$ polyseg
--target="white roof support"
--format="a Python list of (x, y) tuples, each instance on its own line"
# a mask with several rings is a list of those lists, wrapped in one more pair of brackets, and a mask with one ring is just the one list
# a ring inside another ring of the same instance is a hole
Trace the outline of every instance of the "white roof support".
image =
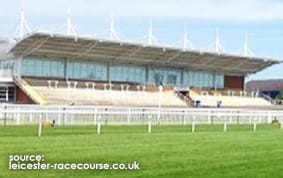
[(32, 53), (38, 49), (47, 42), (50, 37), (46, 37), (48, 38), (44, 38), (40, 40), (37, 42), (36, 42), (32, 45), (30, 45), (30, 48), (29, 48), (23, 52), (22, 57), (28, 56), (28, 55)]
[(220, 55), (220, 54), (224, 52), (224, 48), (222, 46), (220, 42), (220, 35), (219, 28), (217, 28), (216, 31), (216, 35), (215, 48), (215, 52)]
[(187, 26), (185, 23), (184, 31), (183, 46), (183, 48), (184, 52), (185, 50), (189, 50), (193, 49), (191, 42), (190, 43), (188, 32)]
[(77, 36), (77, 33), (72, 24), (71, 13), (71, 7), (69, 6), (67, 19), (66, 28), (66, 34), (68, 35), (72, 35)]
[(23, 39), (24, 35), (28, 33), (31, 33), (31, 29), (28, 24), (25, 17), (24, 4), (24, 0), (20, 1), (22, 2), (20, 12), (20, 18), (19, 22), (17, 26), (16, 32), (16, 36), (17, 36), (21, 39)]
[(178, 51), (175, 55), (171, 56), (166, 62), (170, 62), (179, 57), (182, 52), (183, 51)]
[(112, 11), (110, 22), (109, 32), (109, 36), (110, 40), (120, 40), (120, 39), (115, 29), (115, 27), (114, 14)]
[(100, 42), (98, 41), (93, 43), (90, 44), (90, 46), (89, 44), (87, 48), (83, 49), (82, 53), (78, 55), (77, 54), (77, 58), (79, 58), (90, 52), (92, 50), (97, 47)]
[(157, 41), (153, 34), (153, 30), (152, 19), (150, 16), (149, 20), (149, 24), (148, 37), (147, 41), (148, 45), (155, 45), (159, 43)]
[(249, 57), (254, 57), (255, 56), (251, 49), (249, 48), (248, 43), (248, 35), (246, 32), (245, 34), (244, 49), (244, 56)]

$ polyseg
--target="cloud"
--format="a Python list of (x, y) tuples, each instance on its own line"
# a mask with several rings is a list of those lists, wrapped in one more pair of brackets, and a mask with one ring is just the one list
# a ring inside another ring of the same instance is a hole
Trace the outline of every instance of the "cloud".
[[(109, 15), (113, 10), (117, 16), (130, 18), (133, 17), (138, 17), (151, 16), (161, 18), (176, 18), (199, 19), (226, 20), (264, 20), (283, 19), (283, 2), (278, 0), (198, 0), (72, 0), (71, 4), (73, 11), (73, 15), (81, 17), (86, 16), (90, 17), (97, 16), (102, 16)], [(69, 2), (66, 0), (26, 0), (25, 4), (27, 13), (30, 15), (38, 15), (54, 17), (66, 15)], [(1, 3), (0, 11), (0, 15), (3, 16), (18, 12), (20, 4), (19, 0), (9, 0)]]

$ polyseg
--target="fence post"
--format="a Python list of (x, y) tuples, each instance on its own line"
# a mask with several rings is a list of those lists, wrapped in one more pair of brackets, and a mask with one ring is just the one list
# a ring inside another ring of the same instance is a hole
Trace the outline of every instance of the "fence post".
[(231, 125), (232, 123), (233, 115), (232, 117), (233, 112), (231, 111), (230, 110), (230, 114), (229, 121)]
[(282, 119), (280, 119), (280, 129), (283, 129)]
[(95, 108), (94, 113), (94, 125), (97, 125), (97, 108)]
[(20, 125), (20, 124), (19, 111), (18, 113), (19, 108), (17, 107), (16, 120), (16, 124), (19, 125)]
[(148, 132), (150, 135), (151, 131), (151, 116), (149, 116), (148, 119)]
[(183, 117), (183, 125), (186, 125), (186, 120), (187, 112), (186, 111), (182, 111), (184, 112)]
[(29, 124), (32, 124), (33, 119), (32, 114), (33, 113), (29, 113)]
[(192, 122), (192, 133), (196, 132), (195, 131), (195, 122), (196, 116), (194, 114)]
[(60, 107), (58, 107), (58, 125), (61, 125), (61, 118)]
[(260, 125), (261, 123), (261, 115), (258, 115), (257, 117), (257, 121)]
[(270, 111), (267, 112), (268, 116), (267, 122), (270, 123), (272, 123), (272, 116)]
[(130, 125), (130, 108), (128, 109), (127, 118), (127, 125)]
[(239, 119), (240, 115), (239, 117), (240, 111), (237, 111), (237, 125), (241, 124), (240, 123), (240, 117)]
[(211, 122), (210, 120), (212, 126), (214, 123), (214, 117), (213, 112), (212, 110), (210, 114), (210, 118)]
[(6, 124), (7, 120), (7, 106), (5, 104), (4, 109), (4, 126), (6, 126), (7, 122)]
[(65, 126), (67, 122), (67, 115), (65, 111), (66, 111), (66, 109), (64, 106), (62, 109), (62, 114), (63, 120), (61, 121), (63, 121), (62, 125)]
[(208, 125), (211, 121), (211, 113), (209, 109), (208, 111), (207, 115), (208, 113), (207, 117)]
[(227, 132), (227, 122), (225, 118), (223, 131), (226, 132)]
[(106, 107), (105, 109), (105, 116), (104, 114), (105, 120), (105, 126), (109, 125), (108, 124), (108, 121), (110, 113), (110, 111), (108, 115), (107, 112), (108, 114), (108, 109)]
[(255, 117), (254, 119), (253, 132), (256, 132), (257, 126), (257, 118)]
[(49, 122), (50, 122), (49, 117), (49, 113), (46, 113), (45, 116), (45, 120)]
[(38, 130), (38, 137), (41, 137), (42, 133), (42, 115), (41, 113), (39, 117)]
[(101, 125), (100, 120), (101, 116), (100, 114), (98, 119), (97, 126), (97, 134), (100, 135), (101, 131)]

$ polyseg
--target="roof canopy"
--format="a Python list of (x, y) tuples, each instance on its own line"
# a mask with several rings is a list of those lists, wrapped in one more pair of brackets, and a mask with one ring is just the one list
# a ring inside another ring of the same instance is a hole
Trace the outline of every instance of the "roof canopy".
[(259, 58), (252, 58), (246, 57), (195, 51), (185, 51), (181, 49), (161, 46), (147, 46), (140, 44), (116, 41), (110, 41), (97, 39), (46, 33), (33, 33), (17, 43), (10, 51), (17, 57), (24, 57), (28, 56), (50, 58), (74, 59), (89, 60), (103, 60), (110, 61), (113, 63), (125, 63), (140, 64), (164, 66), (177, 67), (185, 67), (190, 69), (215, 72), (222, 72), (226, 74), (240, 75), (244, 75), (257, 72), (263, 69), (279, 62), (274, 60), (270, 60)]

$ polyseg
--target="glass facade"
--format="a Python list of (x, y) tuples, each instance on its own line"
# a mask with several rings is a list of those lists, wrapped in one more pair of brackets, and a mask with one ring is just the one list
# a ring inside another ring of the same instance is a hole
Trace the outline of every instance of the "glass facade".
[(146, 83), (146, 67), (141, 66), (127, 65), (111, 65), (110, 68), (110, 77), (112, 81), (126, 82), (141, 83)]
[(27, 76), (32, 76), (51, 77), (58, 77), (63, 78), (64, 76), (64, 60), (59, 60), (51, 59), (53, 60), (47, 59), (49, 60), (44, 59), (26, 58), (25, 57), (22, 61), (21, 70), (22, 75)]
[(68, 70), (67, 71), (68, 78), (79, 79), (88, 79), (93, 80), (106, 81), (107, 79), (107, 63), (90, 62), (82, 61), (69, 61), (67, 65)]
[(180, 85), (181, 83), (181, 79), (182, 71), (181, 69), (169, 68), (151, 67), (149, 67), (148, 74), (148, 83), (158, 85), (162, 84), (165, 85)]
[(15, 62), (14, 60), (0, 60), (0, 69), (13, 69), (13, 66)]
[(135, 65), (115, 64), (111, 65), (108, 63), (94, 61), (76, 60), (62, 60), (48, 59), (24, 58), (22, 61), (22, 66), (21, 71), (22, 75), (27, 76), (53, 77), (64, 78), (80, 79), (104, 81), (110, 80), (120, 82), (129, 82), (145, 84), (149, 84), (160, 85), (160, 84), (174, 86), (183, 86), (205, 88), (224, 88), (224, 74), (188, 70), (179, 68), (170, 67), (139, 66)]
[(191, 87), (210, 88), (224, 88), (224, 75), (220, 74), (216, 74), (205, 72), (189, 71), (185, 71), (184, 74), (184, 81), (183, 83), (188, 85)]
[(215, 88), (224, 88), (224, 75), (218, 74), (216, 74), (215, 77)]

